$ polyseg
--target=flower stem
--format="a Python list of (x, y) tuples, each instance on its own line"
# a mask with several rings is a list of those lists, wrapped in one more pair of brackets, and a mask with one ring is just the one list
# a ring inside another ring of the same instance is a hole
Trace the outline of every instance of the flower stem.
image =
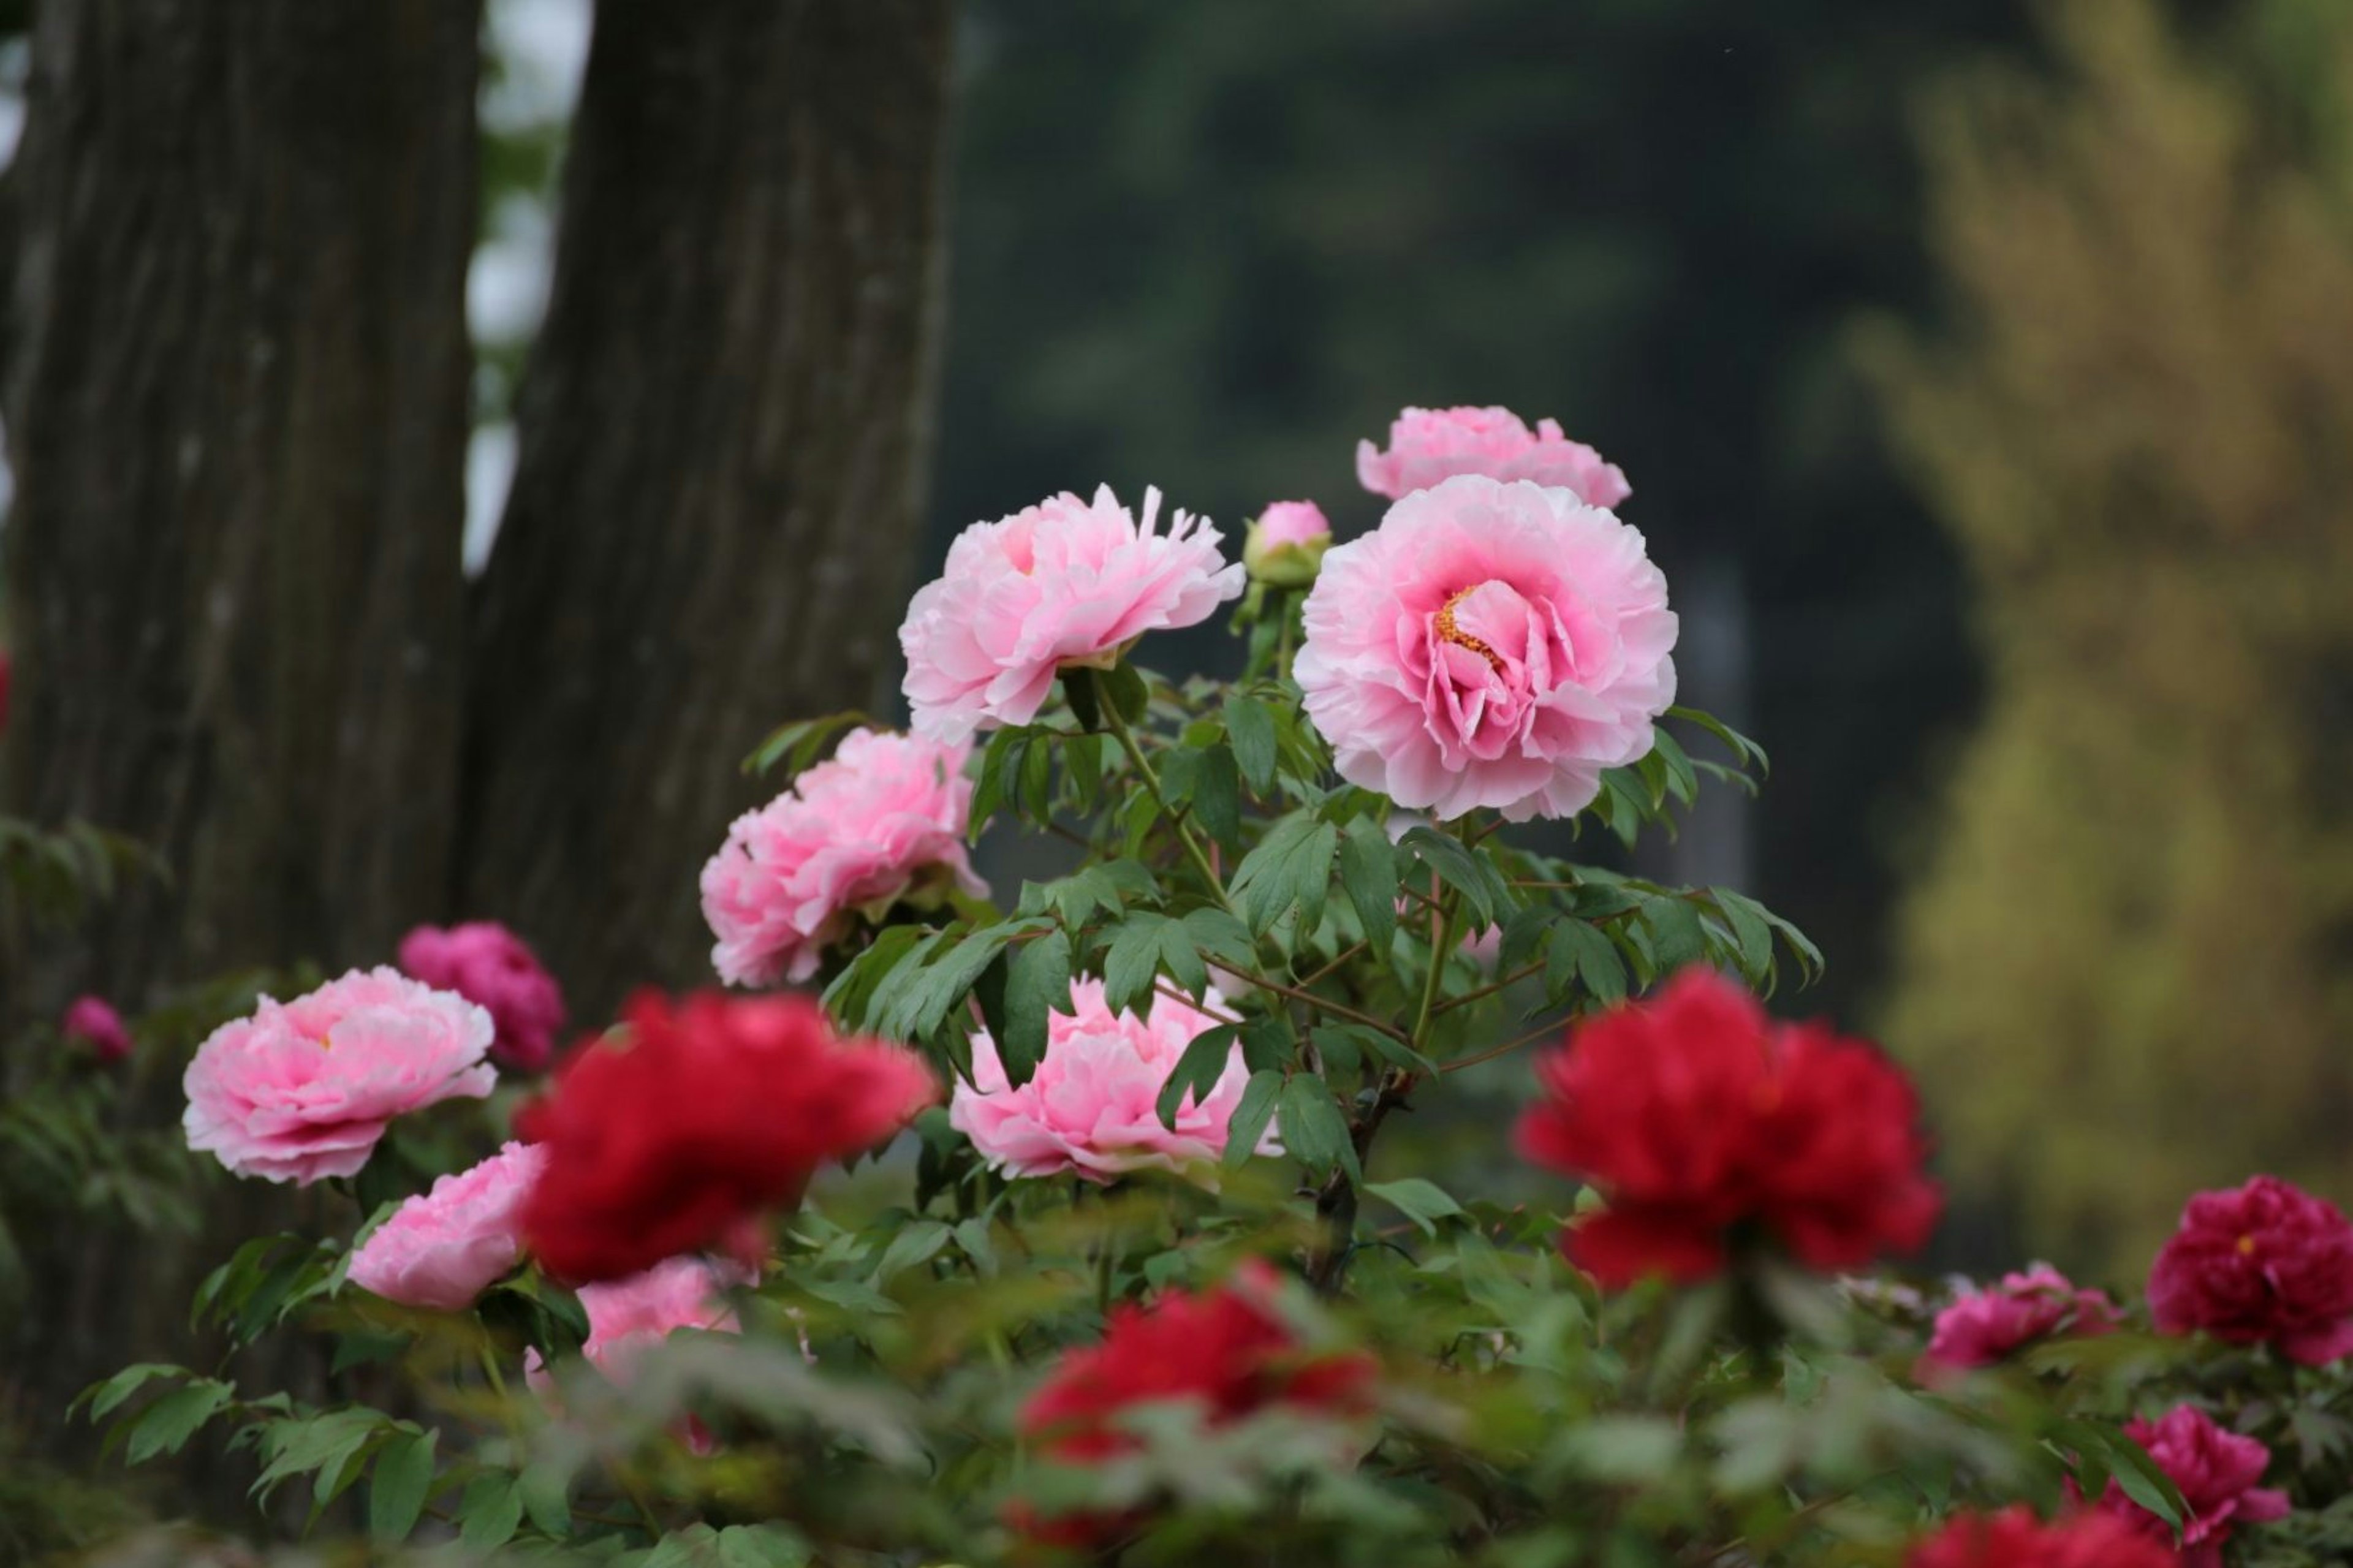
[(1107, 691), (1100, 697), (1101, 710), (1107, 726), (1169, 821), (1183, 848), (1220, 904), (1225, 902), (1224, 883), (1186, 819), (1168, 800), (1158, 775), (1145, 754), (1130, 725)]

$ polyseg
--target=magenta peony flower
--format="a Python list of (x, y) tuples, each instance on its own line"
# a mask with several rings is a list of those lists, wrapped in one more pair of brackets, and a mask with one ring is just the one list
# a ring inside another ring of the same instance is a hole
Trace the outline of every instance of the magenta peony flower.
[(546, 1067), (566, 1016), (560, 989), (527, 944), (499, 922), (470, 921), (445, 929), (419, 925), (402, 940), (397, 954), (399, 967), (410, 976), (438, 989), (454, 993), (482, 1006), (491, 1016), (495, 1033), (491, 1056), (501, 1066), (516, 1071), (535, 1071)]
[[(955, 1085), (949, 1117), (995, 1168), (1013, 1176), (1043, 1176), (1070, 1173), (1103, 1184), (1125, 1172), (1150, 1167), (1179, 1171), (1219, 1159), (1225, 1150), (1229, 1125), (1249, 1079), (1239, 1043), (1232, 1047), (1225, 1068), (1206, 1100), (1186, 1097), (1173, 1131), (1163, 1125), (1155, 1110), (1158, 1095), (1192, 1039), (1227, 1021), (1174, 998), (1156, 994), (1142, 1020), (1132, 1012), (1110, 1013), (1102, 982), (1086, 978), (1073, 984), (1074, 1016), (1050, 1013), (1046, 1056), (1027, 1085), (1012, 1089), (993, 1041), (984, 1030), (972, 1036), (974, 1083)], [(1280, 1142), (1271, 1131), (1257, 1147), (1261, 1153), (1280, 1153)]]
[(2179, 1228), (2154, 1260), (2147, 1294), (2156, 1327), (2168, 1333), (2207, 1332), (2233, 1343), (2273, 1342), (2288, 1358), (2308, 1365), (2321, 1365), (2353, 1352), (2353, 1226), (2336, 1206), (2271, 1175), (2258, 1175), (2238, 1190), (2199, 1193), (2186, 1205)]
[(186, 1137), (192, 1149), (213, 1152), (232, 1173), (306, 1185), (325, 1177), (353, 1175), (364, 1165), (390, 1120), (453, 1097), (482, 1098), (491, 1091), (496, 1072), (484, 1059), (493, 1037), (492, 1020), (481, 1006), (383, 968), (351, 972), (286, 1005), (265, 997), (253, 1016), (224, 1025), (201, 1045), (185, 1074)]
[(488, 1287), (516, 1266), (522, 1255), (516, 1223), (523, 1199), (546, 1165), (546, 1152), (539, 1146), (510, 1142), (500, 1152), (463, 1173), (438, 1177), (429, 1192), (409, 1197), (360, 1246), (351, 1260), (347, 1279), (378, 1297), (406, 1305), (455, 1311), (470, 1308)]
[(918, 733), (960, 742), (983, 726), (1027, 723), (1040, 710), (1059, 670), (1066, 667), (1113, 668), (1126, 647), (1146, 632), (1193, 626), (1243, 591), (1243, 568), (1221, 562), (1218, 530), (1179, 510), (1166, 534), (1154, 531), (1161, 495), (1147, 489), (1140, 523), (1103, 485), (1090, 503), (1066, 492), (997, 521), (974, 524), (953, 542), (943, 576), (916, 592), (899, 636), (909, 668), (903, 685)]
[(843, 739), (833, 758), (801, 773), (791, 790), (733, 823), (725, 844), (702, 871), (702, 912), (716, 936), (712, 963), (723, 980), (744, 985), (805, 981), (816, 973), (823, 950), (848, 933), (857, 915), (878, 921), (894, 901), (934, 908), (952, 884), (978, 898), (987, 890), (971, 870), (965, 842), (974, 786), (963, 775), (968, 746), (860, 730)]
[(1575, 815), (1596, 797), (1602, 770), (1636, 762), (1652, 746), (1652, 720), (1674, 700), (1676, 617), (1639, 531), (1560, 490), (1466, 475), (1398, 500), (1377, 531), (1332, 550), (1303, 608), (1305, 637), (1293, 668), (1311, 720), (1332, 744), (1342, 777), (1444, 820), (1486, 805), (1513, 820)]
[[(2183, 1568), (2222, 1568), (2222, 1547), (2238, 1523), (2260, 1523), (2283, 1518), (2290, 1510), (2284, 1491), (2257, 1486), (2270, 1462), (2270, 1453), (2260, 1440), (2223, 1431), (2201, 1409), (2186, 1405), (2175, 1408), (2156, 1423), (2136, 1419), (2125, 1428), (2127, 1436), (2143, 1447), (2181, 1493), (2186, 1508), (2179, 1546)], [(2100, 1510), (2124, 1521), (2155, 1541), (2172, 1542), (2173, 1527), (2131, 1500), (2113, 1479), (2098, 1504)]]
[(1589, 447), (1566, 439), (1558, 422), (1546, 418), (1532, 433), (1521, 419), (1505, 408), (1461, 406), (1441, 410), (1407, 407), (1391, 426), (1389, 450), (1382, 453), (1369, 439), (1358, 443), (1357, 475), (1366, 490), (1396, 500), (1458, 475), (1472, 474), (1504, 481), (1527, 479), (1546, 487), (1567, 489), (1589, 506), (1610, 509), (1631, 495), (1623, 473)]
[(2038, 1263), (2023, 1273), (2010, 1273), (1993, 1285), (1961, 1296), (1937, 1315), (1923, 1361), (1932, 1368), (1964, 1369), (1993, 1364), (2024, 1344), (2048, 1336), (2089, 1337), (2113, 1331), (2121, 1322), (2114, 1303), (2100, 1290), (2076, 1288), (2051, 1266)]
[(126, 1026), (115, 1007), (99, 996), (85, 994), (71, 1002), (61, 1018), (60, 1032), (69, 1042), (80, 1042), (100, 1063), (112, 1064), (125, 1059), (132, 1053), (133, 1044)]
[(1333, 540), (1329, 525), (1320, 508), (1311, 501), (1281, 501), (1271, 503), (1247, 529), (1243, 554), (1245, 568), (1251, 579), (1280, 587), (1303, 587), (1312, 583)]

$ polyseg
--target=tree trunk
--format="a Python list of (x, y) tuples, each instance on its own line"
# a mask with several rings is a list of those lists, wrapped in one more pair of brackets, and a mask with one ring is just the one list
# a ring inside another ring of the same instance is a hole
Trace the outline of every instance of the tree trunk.
[(529, 935), (567, 986), (577, 1018), (597, 1022), (628, 984), (709, 978), (695, 874), (754, 792), (733, 763), (785, 717), (873, 702), (895, 665), (895, 627), (929, 456), (951, 13), (950, 0), (727, 0), (700, 5), (603, 0), (568, 158), (551, 307), (520, 396), (518, 474), (473, 625), (459, 912), (506, 918)]
[(473, 116), (480, 0), (342, 5), (311, 0), (90, 0), (39, 7), (26, 132), (16, 174), (16, 248), (4, 402), (17, 489), (6, 541), (17, 702), (7, 727), (6, 794), (15, 809), (42, 823), (79, 816), (142, 839), (170, 864), (176, 889), (120, 903), (36, 997), (71, 984), (136, 1003), (151, 984), (222, 967), (308, 956), (332, 965), (386, 952), (403, 917), (437, 900), (448, 876), (455, 796), (462, 593), (459, 559), (470, 364), (463, 288), (476, 226)]
[[(314, 0), (86, 0), (38, 7), (26, 134), (16, 171), (4, 407), (17, 489), (6, 537), (16, 700), (6, 732), (5, 792), (11, 809), (47, 825), (78, 816), (142, 840), (171, 867), (173, 886), (134, 891), (68, 945), (52, 942), (0, 986), (16, 1020), (85, 988), (137, 1007), (160, 987), (217, 969), (313, 958), (330, 965), (384, 956), (406, 920), (447, 887), (456, 799), (462, 600), (459, 550), (470, 367), (463, 288), (475, 230), (478, 0), (335, 5)], [(5, 1354), (25, 1407), (49, 1422), (80, 1384), (147, 1351), (183, 1356), (191, 1265), (210, 1266), (280, 1193), (247, 1187), (233, 1206), (242, 1229), (184, 1248), (127, 1235), (37, 1237), (26, 1312)], [(136, 1115), (165, 1126), (179, 1114), (176, 1073), (154, 1070)], [(58, 1426), (51, 1452), (88, 1442), (87, 1429)]]

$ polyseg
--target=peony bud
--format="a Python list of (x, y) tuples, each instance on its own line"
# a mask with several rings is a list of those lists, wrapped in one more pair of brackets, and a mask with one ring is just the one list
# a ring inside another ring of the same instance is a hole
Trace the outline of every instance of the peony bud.
[(103, 999), (91, 994), (78, 997), (66, 1010), (61, 1022), (61, 1032), (68, 1040), (81, 1043), (100, 1063), (112, 1064), (127, 1058), (132, 1052), (132, 1040), (118, 1011)]
[(1332, 542), (1329, 524), (1320, 509), (1311, 501), (1279, 501), (1269, 504), (1260, 518), (1248, 525), (1243, 554), (1245, 567), (1252, 579), (1276, 587), (1302, 588), (1314, 582), (1323, 558)]

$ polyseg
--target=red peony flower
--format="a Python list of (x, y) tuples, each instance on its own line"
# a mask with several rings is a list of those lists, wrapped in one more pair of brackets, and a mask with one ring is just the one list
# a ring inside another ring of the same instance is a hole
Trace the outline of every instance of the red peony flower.
[(548, 1093), (518, 1113), (517, 1131), (548, 1150), (546, 1167), (522, 1212), (525, 1244), (550, 1273), (578, 1284), (629, 1276), (679, 1254), (735, 1243), (761, 1211), (797, 1205), (818, 1167), (886, 1141), (936, 1096), (936, 1082), (919, 1058), (899, 1047), (836, 1037), (817, 1004), (798, 995), (738, 999), (701, 993), (674, 1006), (658, 994), (643, 992), (623, 1010), (627, 1033), (580, 1044), (559, 1066)]
[[(1308, 1352), (1273, 1308), (1274, 1271), (1263, 1263), (1251, 1263), (1230, 1283), (1198, 1292), (1169, 1291), (1145, 1308), (1125, 1303), (1113, 1309), (1101, 1342), (1068, 1352), (1022, 1408), (1019, 1427), (1050, 1458), (1070, 1465), (1098, 1462), (1134, 1449), (1137, 1440), (1118, 1426), (1122, 1413), (1147, 1404), (1185, 1401), (1198, 1405), (1208, 1426), (1227, 1425), (1278, 1406), (1344, 1416), (1364, 1412), (1376, 1367), (1367, 1356)], [(1031, 1536), (1065, 1544), (1085, 1544), (1114, 1534), (1130, 1521), (1126, 1517), (1085, 1513), (1044, 1520), (1017, 1509), (1016, 1522)]]
[(1906, 1568), (2175, 1568), (2178, 1559), (2170, 1550), (2105, 1513), (2082, 1513), (2044, 1524), (2022, 1505), (1994, 1514), (1965, 1514), (1955, 1517), (1936, 1533), (1916, 1544), (1905, 1560)]
[(1941, 1211), (1939, 1190), (1921, 1171), (1926, 1151), (1909, 1080), (1873, 1047), (1814, 1025), (1775, 1025), (1747, 992), (1712, 971), (1694, 968), (1679, 974), (1648, 1002), (1620, 1007), (1577, 1026), (1567, 1045), (1538, 1068), (1546, 1099), (1523, 1116), (1517, 1140), (1527, 1159), (1601, 1186), (1610, 1205), (1566, 1232), (1563, 1251), (1578, 1266), (1614, 1288), (1655, 1272), (1682, 1281), (1703, 1278), (1723, 1268), (1736, 1229), (1772, 1237), (1812, 1268), (1858, 1268), (1883, 1251), (1911, 1251), (1925, 1242)]
[(2187, 1204), (2178, 1230), (2158, 1253), (2147, 1290), (2154, 1321), (2164, 1332), (2188, 1333), (2200, 1329), (2232, 1343), (2273, 1342), (2288, 1358), (2308, 1365), (2324, 1364), (2353, 1352), (2353, 1226), (2337, 1207), (2271, 1175), (2258, 1175), (2238, 1190), (2199, 1193)]
[[(2126, 1425), (2126, 1434), (2144, 1448), (2181, 1493), (2187, 1510), (2180, 1534), (2179, 1561), (2184, 1568), (2222, 1568), (2221, 1548), (2238, 1522), (2258, 1523), (2283, 1518), (2290, 1510), (2284, 1491), (2257, 1486), (2272, 1458), (2269, 1451), (2260, 1440), (2224, 1431), (2197, 1406), (2180, 1405), (2155, 1423), (2137, 1419)], [(2174, 1527), (2131, 1500), (2113, 1479), (2098, 1504), (2101, 1513), (2117, 1519), (2148, 1539), (2170, 1546), (2174, 1541)]]

